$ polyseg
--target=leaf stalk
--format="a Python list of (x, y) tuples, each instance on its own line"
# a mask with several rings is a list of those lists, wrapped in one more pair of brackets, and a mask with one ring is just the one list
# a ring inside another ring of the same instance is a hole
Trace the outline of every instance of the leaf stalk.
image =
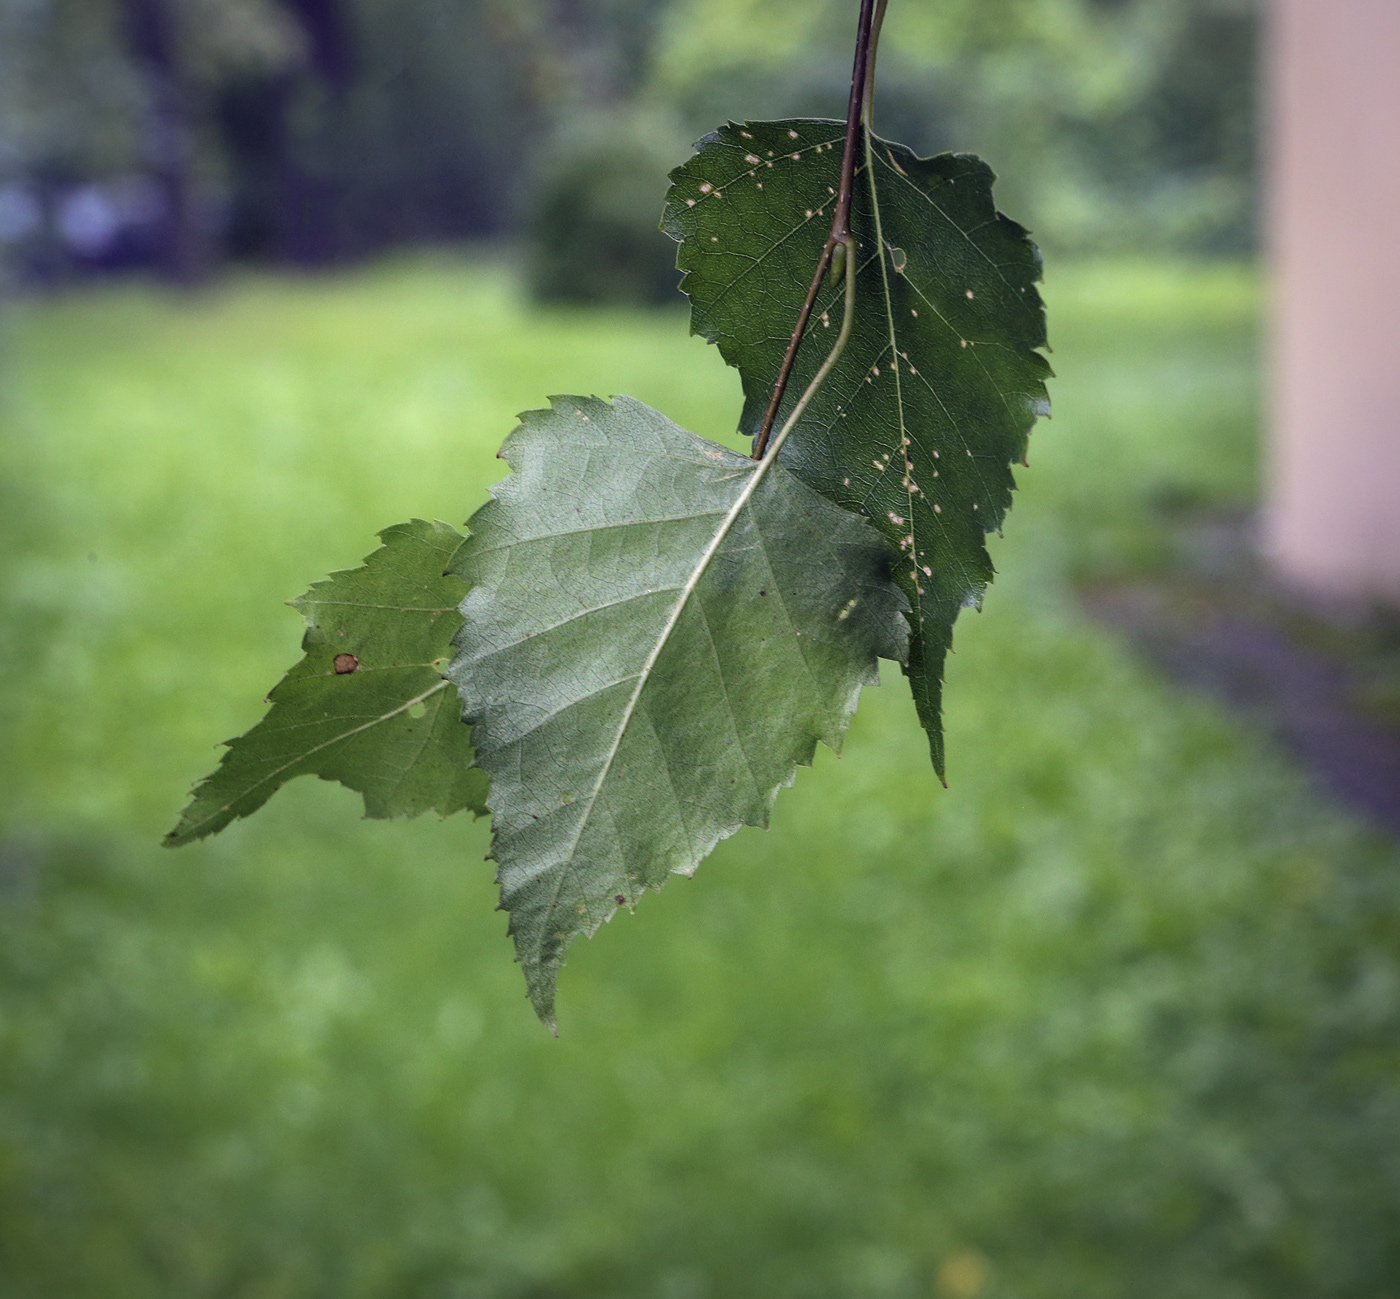
[[(868, 86), (874, 63), (877, 13), (881, 21), (888, 0), (862, 0), (860, 12), (838, 191), (830, 234), (825, 242), (785, 354), (760, 428), (755, 437), (752, 455), (758, 461), (769, 452), (771, 433), (820, 288), (837, 244), (850, 244), (849, 217), (858, 139), (862, 134), (864, 118), (868, 115)], [(840, 355), (850, 332), (854, 283), (854, 251), (848, 247), (846, 261), (846, 302), (842, 329), (828, 357), (783, 426), (778, 443), (784, 439)]]
[(873, 114), (875, 70), (877, 53), (882, 27), (886, 12), (888, 0), (878, 0), (875, 11), (869, 44), (868, 59), (862, 116), (862, 121), (867, 133), (873, 130)]
[(840, 330), (827, 357), (793, 408), (766, 450), (765, 459), (775, 458), (782, 446), (839, 359), (852, 333), (854, 313), (856, 270), (856, 258), (853, 251), (848, 251), (845, 261), (845, 299)]

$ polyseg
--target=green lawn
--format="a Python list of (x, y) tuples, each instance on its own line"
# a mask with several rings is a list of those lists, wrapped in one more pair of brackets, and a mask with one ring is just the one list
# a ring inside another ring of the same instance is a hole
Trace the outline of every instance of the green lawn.
[(301, 622), (282, 602), (373, 548), (375, 529), (417, 514), (462, 523), (503, 468), (492, 456), (517, 412), (556, 392), (629, 392), (709, 437), (730, 436), (739, 385), (679, 313), (532, 312), (499, 266), (440, 258), (408, 260), (330, 279), (242, 278), (190, 301), (124, 288), (20, 306), (8, 332), (0, 475), (0, 1292), (8, 1299), (975, 1299), (1379, 1299), (1400, 1294), (1400, 858), (1329, 808), (1262, 740), (1148, 674), (1074, 608), (1070, 578), (1157, 562), (1154, 501), (1247, 504), (1255, 487), (1257, 283), (1242, 269), (1071, 268), (1050, 280), (1056, 418), (1038, 429), (985, 613), (963, 619), (948, 680), (950, 790), (936, 784), (898, 672), (866, 696), (841, 760), (825, 752), (780, 800), (771, 832), (744, 830), (701, 867), (576, 947), (561, 982), (559, 1041), (535, 1023), (493, 898), (485, 822), (362, 823), (353, 794), (305, 779), (211, 842), (171, 854), (156, 845), (222, 740), (257, 720), (262, 695), (296, 656)]

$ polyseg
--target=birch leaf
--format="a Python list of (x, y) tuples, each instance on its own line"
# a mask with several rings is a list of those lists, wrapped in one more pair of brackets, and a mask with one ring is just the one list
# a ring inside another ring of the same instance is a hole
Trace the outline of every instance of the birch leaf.
[(553, 1027), (556, 978), (566, 947), (674, 873), (690, 874), (717, 842), (745, 825), (766, 825), (778, 789), (812, 759), (817, 740), (837, 749), (863, 686), (877, 683), (877, 657), (905, 658), (905, 601), (889, 577), (889, 549), (863, 519), (830, 503), (773, 461), (758, 463), (696, 436), (638, 401), (559, 397), (551, 410), (527, 412), (500, 452), (513, 470), (474, 517), (456, 569), (471, 586), (449, 674), (460, 689), (481, 766), (489, 773), (498, 882), (530, 996), (541, 1019)]
[(461, 722), (459, 702), (443, 673), (460, 617), (456, 608), (466, 590), (460, 578), (448, 570), (464, 538), (448, 524), (415, 520), (380, 532), (384, 543), (361, 568), (334, 573), (293, 603), (307, 618), (303, 658), (272, 691), (268, 715), (247, 733), (231, 741), (218, 769), (196, 787), (190, 803), (164, 842), (173, 847), (202, 838), (257, 810), (287, 780), (307, 774), (341, 783), (363, 794), (367, 817), (414, 816), (433, 809), (443, 816), (465, 809), (485, 813), (486, 776), (473, 768), (469, 728)]
[[(943, 666), (959, 609), (979, 602), (993, 573), (984, 535), (1001, 527), (1014, 485), (1010, 465), (1023, 459), (1034, 418), (1047, 412), (1044, 310), (1036, 287), (1041, 261), (1024, 228), (995, 211), (990, 167), (970, 154), (948, 154), (922, 160), (904, 147), (868, 135), (855, 178), (850, 221), (858, 269), (853, 333), (840, 360), (781, 451), (781, 463), (829, 499), (869, 517), (896, 553), (895, 575), (910, 602), (913, 634), (907, 671), (939, 776), (945, 772), (940, 710)], [(789, 337), (831, 224), (844, 129), (842, 122), (804, 119), (729, 125), (699, 141), (697, 154), (673, 173), (663, 225), (682, 245), (677, 259), (692, 306), (692, 330), (717, 343), (726, 361), (739, 369), (746, 399), (740, 428), (751, 436), (759, 427)], [(786, 393), (785, 414), (829, 351), (844, 309), (844, 283), (828, 275)]]

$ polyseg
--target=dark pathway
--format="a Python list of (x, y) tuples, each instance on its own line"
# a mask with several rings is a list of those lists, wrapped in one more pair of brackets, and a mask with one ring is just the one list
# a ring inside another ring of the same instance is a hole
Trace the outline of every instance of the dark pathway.
[(1301, 646), (1278, 621), (1229, 598), (1228, 591), (1168, 581), (1103, 584), (1081, 592), (1085, 607), (1095, 618), (1122, 631), (1139, 651), (1177, 681), (1203, 690), (1256, 719), (1276, 735), (1309, 768), (1317, 784), (1354, 811), (1393, 834), (1400, 835), (1400, 731), (1362, 714), (1352, 704), (1357, 682), (1346, 662)]

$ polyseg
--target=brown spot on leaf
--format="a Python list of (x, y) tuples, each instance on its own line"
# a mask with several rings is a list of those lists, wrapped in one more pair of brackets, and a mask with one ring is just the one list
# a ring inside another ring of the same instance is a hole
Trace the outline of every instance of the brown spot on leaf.
[(624, 905), (626, 901), (625, 895), (619, 894), (615, 896), (615, 902), (619, 905)]
[(334, 672), (338, 675), (350, 674), (358, 670), (359, 664), (358, 656), (348, 653), (339, 653), (333, 659)]

